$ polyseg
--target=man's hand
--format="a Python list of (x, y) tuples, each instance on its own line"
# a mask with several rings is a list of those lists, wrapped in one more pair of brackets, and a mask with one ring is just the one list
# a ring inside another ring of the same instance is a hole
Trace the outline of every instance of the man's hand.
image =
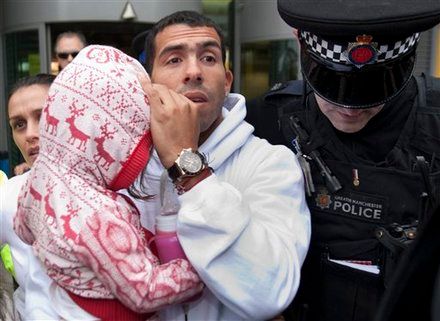
[(154, 145), (161, 161), (165, 168), (170, 168), (178, 157), (183, 148), (191, 148), (197, 151), (200, 132), (200, 121), (196, 106), (193, 102), (184, 96), (160, 84), (154, 84), (144, 74), (139, 74), (138, 78), (150, 104), (151, 116), (151, 122), (150, 126)]

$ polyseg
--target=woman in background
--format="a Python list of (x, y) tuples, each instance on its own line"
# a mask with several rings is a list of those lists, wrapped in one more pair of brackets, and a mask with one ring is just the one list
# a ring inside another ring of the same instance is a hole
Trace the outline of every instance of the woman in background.
[[(23, 242), (15, 233), (13, 229), (13, 220), (17, 207), (17, 198), (22, 185), (26, 180), (28, 172), (10, 179), (0, 186), (0, 200), (1, 208), (0, 217), (1, 221), (0, 246), (4, 246), (2, 256), (7, 269), (14, 277), (19, 286), (15, 291), (13, 295), (16, 314), (23, 320), (35, 319), (49, 319), (54, 320), (59, 318), (52, 309), (48, 294), (52, 280), (47, 276), (39, 262), (34, 255), (31, 247)], [(39, 74), (34, 76), (27, 77), (19, 80), (11, 90), (8, 101), (8, 118), (14, 141), (24, 158), (27, 165), (31, 167), (39, 153), (39, 126), (40, 116), (51, 84), (56, 77), (48, 74)], [(2, 299), (7, 299), (7, 296), (2, 296)], [(2, 287), (6, 286), (2, 281)], [(3, 315), (6, 312), (2, 310)]]

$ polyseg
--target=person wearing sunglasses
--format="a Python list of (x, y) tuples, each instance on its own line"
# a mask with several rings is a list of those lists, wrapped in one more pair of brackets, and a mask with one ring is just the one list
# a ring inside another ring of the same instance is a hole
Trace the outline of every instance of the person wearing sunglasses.
[(77, 32), (67, 31), (57, 36), (55, 47), (55, 52), (60, 72), (64, 68), (76, 57), (80, 50), (84, 48), (87, 44), (85, 36), (81, 32)]

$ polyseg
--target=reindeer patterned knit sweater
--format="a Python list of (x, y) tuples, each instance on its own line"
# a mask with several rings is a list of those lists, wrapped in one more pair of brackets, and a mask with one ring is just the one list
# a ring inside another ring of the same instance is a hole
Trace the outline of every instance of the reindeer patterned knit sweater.
[(40, 127), (40, 153), (20, 193), (14, 229), (25, 242), (32, 245), (34, 251), (45, 267), (48, 275), (61, 287), (78, 296), (90, 298), (118, 299), (129, 308), (138, 312), (156, 311), (166, 305), (185, 300), (201, 290), (202, 284), (188, 261), (179, 259), (161, 266), (148, 247), (140, 223), (138, 211), (129, 200), (115, 192), (130, 185), (146, 165), (151, 147), (151, 136), (149, 130), (149, 108), (137, 78), (137, 73), (146, 73), (138, 62), (116, 49), (103, 46), (89, 46), (82, 50), (75, 60), (60, 73), (51, 87), (41, 118)]

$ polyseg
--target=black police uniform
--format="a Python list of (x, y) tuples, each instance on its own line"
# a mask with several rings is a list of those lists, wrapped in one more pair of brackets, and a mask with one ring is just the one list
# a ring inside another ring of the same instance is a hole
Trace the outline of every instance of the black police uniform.
[(390, 285), (381, 303), (374, 321), (409, 320), (440, 321), (440, 232), (440, 208), (433, 214), (424, 229), (419, 231), (417, 238), (410, 250), (403, 256)]
[[(248, 104), (248, 121), (256, 127), (255, 134), (273, 143), (286, 145), (299, 155), (298, 159), (304, 173), (308, 204), (312, 215), (312, 233), (310, 249), (302, 270), (300, 288), (291, 307), (285, 314), (286, 320), (331, 321), (369, 321), (373, 318), (380, 300), (395, 271), (398, 260), (417, 234), (417, 229), (427, 220), (440, 199), (440, 94), (431, 77), (413, 78), (412, 74), (415, 62), (415, 52), (421, 32), (440, 22), (440, 2), (436, 0), (403, 1), (395, 0), (351, 0), (327, 1), (278, 0), (278, 11), (285, 22), (297, 29), (301, 50), (301, 66), (304, 82), (293, 81)], [(354, 133), (344, 133), (336, 130), (319, 108), (315, 96), (319, 96), (338, 108), (359, 109), (384, 106), (362, 129)]]
[[(286, 312), (286, 320), (357, 320), (372, 320), (381, 296), (401, 250), (412, 236), (418, 221), (432, 209), (433, 204), (440, 199), (440, 98), (440, 91), (429, 89), (426, 105), (418, 100), (416, 80), (412, 79), (404, 91), (385, 105), (382, 111), (377, 115), (358, 133), (348, 135), (337, 131), (320, 111), (313, 94), (309, 88), (305, 88), (306, 94), (304, 98), (304, 87), (301, 81), (290, 82), (258, 99), (248, 103), (248, 121), (256, 127), (255, 135), (269, 139), (271, 143), (287, 145), (295, 151), (295, 133), (292, 129), (291, 118), (296, 116), (304, 130), (310, 135), (309, 142), (302, 146), (302, 152), (308, 154), (313, 150), (319, 151), (321, 157), (343, 188), (333, 193), (314, 162), (310, 161), (315, 192), (306, 198), (312, 215), (312, 233), (311, 246), (303, 269), (300, 289), (293, 305), (293, 311)], [(376, 274), (348, 267), (330, 260), (343, 260), (372, 266), (377, 265), (381, 273)], [(417, 163), (417, 156), (423, 156), (427, 161), (427, 178), (422, 165)], [(410, 233), (405, 238), (404, 232)]]
[[(293, 81), (248, 104), (248, 121), (255, 126), (257, 135), (277, 144), (284, 144), (296, 152), (304, 173), (308, 204), (312, 214), (312, 233), (310, 249), (302, 270), (300, 288), (291, 308), (284, 313), (287, 320), (329, 321), (372, 321), (380, 300), (395, 271), (398, 259), (415, 237), (417, 230), (429, 217), (440, 198), (440, 93), (432, 78), (413, 78), (412, 74), (415, 61), (415, 52), (421, 31), (427, 30), (440, 22), (440, 2), (436, 0), (403, 1), (397, 0), (351, 0), (329, 1), (278, 0), (278, 11), (285, 22), (297, 29), (301, 50), (301, 66), (304, 82)], [(336, 108), (363, 109), (383, 105), (383, 109), (356, 133), (344, 133), (336, 130), (318, 107), (315, 94), (328, 101)]]

